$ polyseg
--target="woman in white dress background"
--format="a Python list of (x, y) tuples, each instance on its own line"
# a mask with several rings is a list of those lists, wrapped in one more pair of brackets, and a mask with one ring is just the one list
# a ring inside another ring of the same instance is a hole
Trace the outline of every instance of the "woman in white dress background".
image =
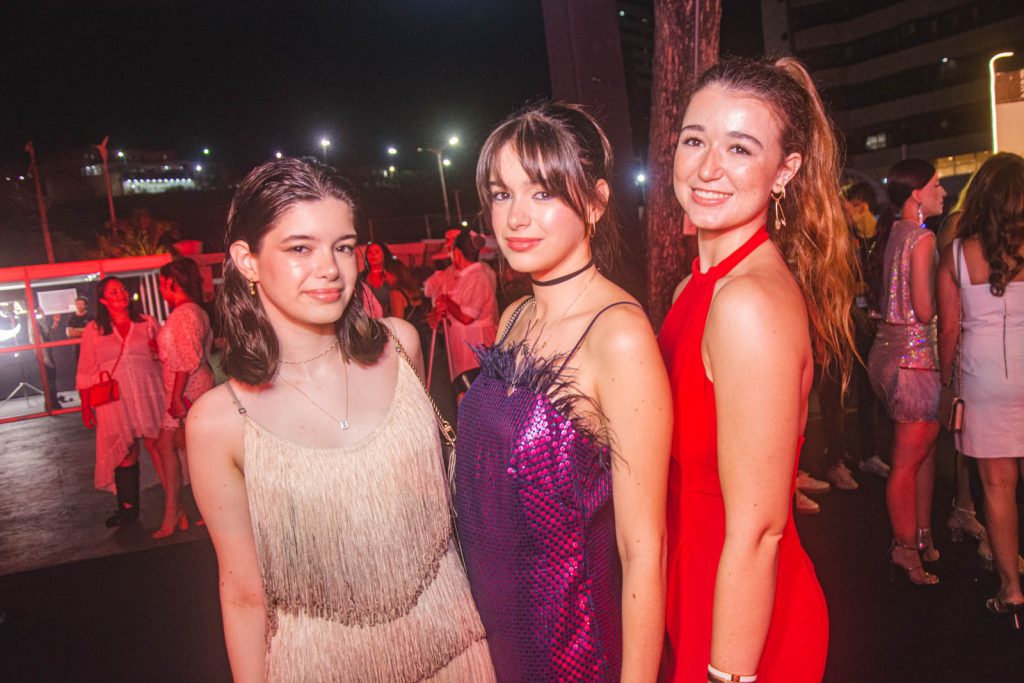
[[(97, 287), (97, 319), (88, 324), (83, 332), (76, 378), (76, 389), (80, 392), (82, 416), (85, 427), (97, 430), (96, 449), (95, 488), (117, 493), (118, 511), (105, 522), (108, 527), (118, 527), (137, 520), (139, 513), (139, 441), (143, 440), (159, 473), (160, 465), (156, 442), (164, 409), (164, 393), (161, 378), (161, 368), (156, 352), (157, 322), (140, 312), (121, 279), (112, 276), (102, 279)], [(101, 381), (101, 373), (108, 373), (118, 384), (120, 399), (97, 406), (92, 405), (89, 388)]]
[[(1018, 629), (1024, 616), (1024, 600), (1018, 570), (1019, 543), (1016, 489), (1024, 464), (1024, 158), (1003, 152), (987, 160), (968, 190), (958, 228), (958, 238), (942, 252), (937, 279), (940, 324), (939, 351), (942, 382), (947, 386), (962, 377), (959, 393), (965, 400), (964, 427), (957, 437), (957, 450), (977, 460), (985, 494), (986, 520), (1001, 590), (986, 604), (992, 612), (1012, 614)], [(962, 351), (959, 371), (954, 364), (958, 340)]]

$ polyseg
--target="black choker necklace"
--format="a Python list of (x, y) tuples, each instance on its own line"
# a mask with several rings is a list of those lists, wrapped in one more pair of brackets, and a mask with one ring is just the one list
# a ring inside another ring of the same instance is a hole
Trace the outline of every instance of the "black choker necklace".
[(563, 276), (558, 277), (550, 280), (542, 281), (531, 278), (532, 284), (538, 286), (551, 286), (563, 283), (576, 277), (582, 274), (591, 268), (594, 264), (593, 257), (588, 263), (578, 270)]

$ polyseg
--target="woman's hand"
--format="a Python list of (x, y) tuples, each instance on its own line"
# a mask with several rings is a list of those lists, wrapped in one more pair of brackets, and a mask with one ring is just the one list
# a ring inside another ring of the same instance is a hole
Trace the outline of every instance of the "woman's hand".
[(84, 426), (88, 429), (95, 429), (97, 425), (96, 417), (94, 412), (90, 406), (82, 406), (81, 412)]
[(173, 418), (180, 419), (186, 416), (188, 410), (181, 396), (174, 396), (172, 399), (167, 412)]

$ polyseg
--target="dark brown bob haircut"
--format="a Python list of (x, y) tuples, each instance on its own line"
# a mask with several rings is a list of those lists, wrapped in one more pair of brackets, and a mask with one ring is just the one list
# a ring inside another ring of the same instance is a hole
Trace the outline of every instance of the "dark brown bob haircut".
[(490, 183), (497, 176), (498, 156), (507, 145), (518, 158), (530, 180), (544, 188), (546, 192), (561, 199), (586, 223), (590, 207), (604, 207), (604, 212), (595, 225), (591, 242), (591, 252), (599, 268), (607, 274), (617, 265), (620, 242), (618, 222), (612, 201), (606, 202), (596, 190), (597, 182), (602, 179), (611, 184), (613, 168), (613, 153), (608, 138), (595, 119), (580, 105), (555, 102), (533, 105), (513, 115), (498, 126), (484, 142), (477, 165), (476, 182), (484, 224), (494, 233), (494, 226), (490, 224), (492, 201)]
[[(261, 385), (271, 381), (278, 370), (280, 351), (278, 338), (258, 296), (250, 295), (249, 284), (230, 257), (230, 246), (237, 241), (245, 241), (253, 253), (259, 253), (264, 237), (287, 210), (296, 204), (333, 198), (344, 202), (356, 213), (356, 206), (348, 184), (335, 169), (312, 159), (285, 158), (266, 163), (253, 169), (240, 184), (231, 202), (227, 219), (223, 281), (216, 298), (216, 311), (225, 341), (222, 366), (228, 376), (246, 384)], [(363, 365), (372, 364), (381, 356), (387, 338), (379, 322), (371, 319), (363, 307), (360, 287), (356, 283), (350, 302), (336, 325), (340, 348), (345, 356)]]

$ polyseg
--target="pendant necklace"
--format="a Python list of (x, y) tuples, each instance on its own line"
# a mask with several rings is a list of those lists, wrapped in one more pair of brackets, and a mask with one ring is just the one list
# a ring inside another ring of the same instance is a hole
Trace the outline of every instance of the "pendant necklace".
[[(595, 278), (592, 276), (580, 289), (576, 296), (569, 303), (558, 318), (550, 325), (552, 332), (562, 322), (570, 311), (581, 298)], [(534, 347), (534, 353), (538, 354), (545, 349), (550, 339), (550, 332), (544, 341), (538, 347)], [(540, 339), (540, 333), (542, 333), (549, 327), (546, 323), (541, 325), (541, 328), (538, 334), (538, 342)], [(534, 299), (534, 304), (533, 315), (536, 316), (536, 299)]]
[[(347, 363), (343, 358), (343, 363), (345, 390), (345, 410), (343, 419), (339, 419), (327, 411), (305, 392), (293, 383), (285, 379), (278, 374), (277, 379), (294, 389), (322, 413), (329, 418), (332, 422), (336, 423), (341, 430), (347, 430), (349, 427), (348, 417), (349, 409), (349, 387), (347, 367)], [(295, 363), (303, 363), (324, 355), (328, 352), (326, 351), (317, 356), (304, 361), (292, 362)], [(336, 342), (328, 351), (338, 346)]]

